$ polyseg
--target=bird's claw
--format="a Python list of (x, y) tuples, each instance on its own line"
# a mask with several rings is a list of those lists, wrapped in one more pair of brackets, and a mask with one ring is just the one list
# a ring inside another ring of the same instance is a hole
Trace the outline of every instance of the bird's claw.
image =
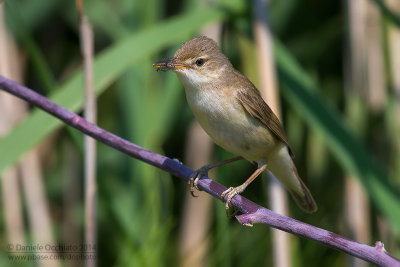
[(228, 218), (231, 218), (235, 216), (238, 212), (238, 211), (236, 208), (233, 214), (229, 214), (229, 210), (231, 206), (231, 201), (234, 196), (240, 193), (241, 193), (240, 189), (236, 187), (231, 187), (229, 188), (223, 192), (222, 191), (221, 197), (220, 195), (222, 201), (224, 201), (226, 195), (226, 200), (225, 204), (226, 214)]
[(196, 170), (190, 175), (189, 182), (188, 182), (191, 195), (194, 197), (198, 197), (198, 196), (194, 194), (194, 189), (196, 189), (199, 191), (201, 191), (198, 186), (199, 179), (203, 176), (208, 176), (208, 169), (204, 167), (202, 167), (197, 170)]
[(198, 197), (198, 195), (195, 195), (194, 190), (195, 189), (200, 190), (198, 191), (202, 191), (198, 188), (198, 183), (199, 179), (198, 177), (194, 178), (192, 176), (189, 180), (188, 184), (189, 184), (190, 193), (192, 196), (193, 197)]

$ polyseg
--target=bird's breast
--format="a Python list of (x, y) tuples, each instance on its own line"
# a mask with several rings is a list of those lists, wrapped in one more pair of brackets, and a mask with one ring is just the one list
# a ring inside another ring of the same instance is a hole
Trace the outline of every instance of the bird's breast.
[(236, 97), (232, 91), (225, 88), (216, 88), (206, 85), (200, 86), (186, 83), (181, 81), (184, 85), (187, 99), (189, 105), (196, 118), (202, 127), (213, 140), (218, 145), (231, 152), (242, 156), (250, 161), (257, 161), (267, 158), (269, 153), (273, 150), (277, 142), (275, 138), (267, 128), (259, 121), (247, 113), (236, 99)]

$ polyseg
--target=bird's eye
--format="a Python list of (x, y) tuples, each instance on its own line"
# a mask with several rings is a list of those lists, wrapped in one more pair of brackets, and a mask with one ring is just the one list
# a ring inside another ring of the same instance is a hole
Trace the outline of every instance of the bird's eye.
[(204, 59), (202, 58), (198, 58), (195, 63), (197, 66), (202, 66), (204, 63)]

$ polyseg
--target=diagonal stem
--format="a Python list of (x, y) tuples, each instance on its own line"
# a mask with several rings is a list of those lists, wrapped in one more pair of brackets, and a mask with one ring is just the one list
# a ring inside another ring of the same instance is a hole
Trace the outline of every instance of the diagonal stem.
[[(245, 214), (236, 217), (242, 224), (250, 226), (255, 222), (264, 224), (326, 245), (380, 266), (395, 267), (400, 267), (400, 261), (384, 251), (382, 244), (379, 241), (375, 247), (370, 246), (353, 241), (331, 232), (270, 211), (237, 194), (232, 200), (231, 205), (240, 211)], [(115, 135), (85, 120), (79, 116), (58, 105), (28, 88), (19, 84), (0, 75), (0, 88), (16, 96), (25, 100), (49, 113), (75, 128), (99, 141), (135, 158), (166, 171), (178, 177), (188, 181), (193, 170), (181, 164), (180, 162), (150, 151)], [(202, 190), (218, 198), (227, 188), (210, 179), (200, 179), (198, 185)]]

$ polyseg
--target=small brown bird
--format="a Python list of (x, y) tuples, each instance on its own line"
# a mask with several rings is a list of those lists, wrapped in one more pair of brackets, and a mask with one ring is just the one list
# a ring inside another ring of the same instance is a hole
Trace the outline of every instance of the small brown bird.
[(317, 206), (311, 194), (298, 175), (297, 170), (292, 160), (294, 156), (287, 139), (280, 121), (264, 101), (256, 87), (242, 74), (234, 68), (229, 60), (220, 50), (216, 42), (207, 37), (201, 36), (192, 39), (183, 44), (171, 59), (154, 63), (153, 67), (159, 70), (171, 70), (175, 72), (185, 89), (187, 101), (191, 109), (199, 123), (216, 144), (231, 152), (241, 156), (232, 159), (204, 166), (195, 172), (192, 178), (196, 178), (194, 183), (196, 187), (198, 179), (202, 175), (207, 175), (209, 169), (230, 162), (243, 158), (258, 164), (258, 168), (243, 184), (237, 187), (231, 187), (221, 194), (222, 199), (226, 198), (226, 209), (228, 210), (232, 198), (237, 194), (242, 193), (249, 184), (263, 171), (267, 168), (279, 179), (290, 193), (299, 207), (305, 211), (311, 213), (317, 211)]

